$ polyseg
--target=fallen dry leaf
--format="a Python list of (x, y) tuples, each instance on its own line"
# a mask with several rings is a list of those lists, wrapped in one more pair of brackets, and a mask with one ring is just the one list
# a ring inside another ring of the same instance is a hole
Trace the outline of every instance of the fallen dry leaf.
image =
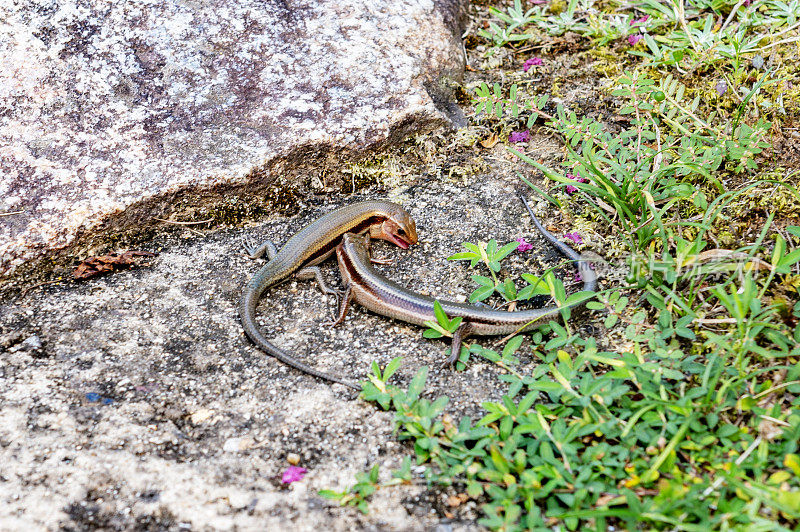
[(74, 269), (73, 276), (76, 279), (86, 279), (136, 265), (135, 257), (155, 257), (153, 253), (141, 251), (129, 251), (119, 254), (116, 253), (107, 255), (92, 257), (85, 260)]
[(449, 414), (445, 413), (442, 418), (442, 422), (445, 430), (447, 432), (449, 432), (453, 430), (457, 430), (457, 428), (453, 421), (452, 417)]
[(499, 136), (495, 133), (494, 133), (487, 139), (485, 139), (481, 141), (480, 142), (481, 145), (486, 148), (491, 148), (496, 145), (499, 140)]
[(604, 506), (605, 506), (610, 502), (616, 498), (616, 495), (609, 494), (605, 494), (598, 498), (598, 499), (595, 504), (595, 507), (598, 508)]

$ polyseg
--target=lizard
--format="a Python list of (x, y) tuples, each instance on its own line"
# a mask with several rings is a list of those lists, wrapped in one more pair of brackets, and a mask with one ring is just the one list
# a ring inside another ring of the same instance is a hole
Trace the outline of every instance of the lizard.
[[(386, 278), (371, 266), (368, 247), (369, 239), (350, 233), (344, 235), (341, 243), (336, 249), (338, 264), (345, 288), (341, 301), (337, 320), (332, 323), (337, 326), (344, 320), (351, 302), (355, 301), (375, 313), (417, 325), (424, 325), (425, 321), (435, 321), (434, 305), (436, 298), (416, 293)], [(564, 308), (553, 305), (540, 308), (513, 312), (484, 308), (473, 304), (438, 301), (449, 318), (462, 317), (462, 322), (453, 334), (451, 352), (445, 364), (452, 364), (458, 359), (462, 340), (471, 335), (500, 335), (531, 330), (539, 319), (556, 314)], [(521, 197), (538, 231), (563, 254), (576, 263), (586, 291), (595, 291), (597, 283), (597, 276), (589, 264), (588, 259), (561, 242), (544, 228), (535, 216), (525, 200)]]
[(317, 265), (332, 255), (344, 233), (367, 234), (372, 238), (383, 239), (405, 249), (416, 243), (418, 239), (414, 220), (400, 205), (384, 200), (368, 200), (336, 209), (322, 216), (306, 226), (288, 240), (279, 251), (270, 240), (257, 247), (245, 242), (244, 246), (250, 258), (255, 259), (267, 256), (268, 261), (246, 284), (239, 305), (239, 313), (245, 333), (255, 345), (287, 365), (316, 377), (345, 385), (357, 389), (361, 388), (341, 378), (322, 372), (296, 360), (293, 356), (268, 341), (259, 330), (255, 318), (255, 311), (259, 300), (267, 289), (284, 281), (293, 275), (301, 279), (315, 278), (324, 293), (338, 295), (339, 291), (329, 288), (325, 283)]

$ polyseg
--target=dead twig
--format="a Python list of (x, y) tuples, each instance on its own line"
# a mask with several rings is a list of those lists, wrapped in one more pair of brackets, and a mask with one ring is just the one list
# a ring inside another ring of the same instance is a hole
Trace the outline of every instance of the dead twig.
[(58, 283), (67, 281), (60, 278), (55, 280), (47, 281), (40, 283), (27, 287), (20, 292), (20, 297), (24, 297), (28, 293), (33, 290), (40, 287), (44, 286)]

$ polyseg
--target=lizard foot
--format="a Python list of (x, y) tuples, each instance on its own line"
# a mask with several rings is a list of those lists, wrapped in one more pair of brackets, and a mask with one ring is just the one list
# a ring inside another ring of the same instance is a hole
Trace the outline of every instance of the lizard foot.
[(249, 258), (253, 259), (258, 258), (256, 255), (256, 251), (258, 250), (258, 246), (257, 246), (252, 238), (248, 236), (243, 236), (241, 240), (241, 244)]
[(381, 258), (370, 257), (370, 262), (374, 264), (387, 265), (393, 264), (394, 260), (393, 259), (385, 258), (381, 259)]

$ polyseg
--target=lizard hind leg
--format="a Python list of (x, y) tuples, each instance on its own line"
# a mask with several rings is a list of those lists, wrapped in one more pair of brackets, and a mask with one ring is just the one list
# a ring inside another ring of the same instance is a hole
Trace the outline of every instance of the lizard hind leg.
[(453, 334), (451, 346), (451, 353), (444, 365), (449, 366), (454, 365), (458, 359), (460, 354), (462, 341), (468, 337), (472, 332), (472, 325), (468, 322), (462, 322), (462, 323)]
[[(315, 279), (321, 290), (324, 294), (333, 296), (336, 302), (345, 301), (342, 299), (347, 291), (342, 291), (328, 286), (323, 277), (321, 269), (316, 266), (309, 266), (298, 271), (295, 275), (296, 278), (303, 280)], [(326, 322), (326, 324), (335, 324), (339, 322)]]
[(296, 278), (302, 280), (308, 280), (312, 279), (316, 280), (322, 292), (327, 295), (333, 295), (338, 297), (342, 295), (342, 291), (329, 287), (324, 279), (321, 269), (316, 266), (308, 266), (298, 271), (295, 275)]
[(353, 298), (352, 288), (349, 284), (342, 294), (337, 317), (334, 321), (323, 323), (329, 326), (334, 327), (342, 323), (346, 316)]

